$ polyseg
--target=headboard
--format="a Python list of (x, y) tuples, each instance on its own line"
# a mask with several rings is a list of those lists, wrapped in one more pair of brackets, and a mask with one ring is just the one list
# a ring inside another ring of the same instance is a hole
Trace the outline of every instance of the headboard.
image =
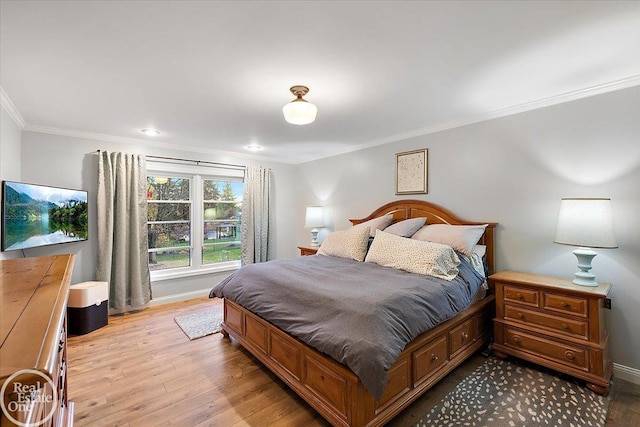
[(493, 222), (485, 222), (467, 221), (455, 215), (446, 209), (433, 203), (419, 200), (398, 200), (386, 204), (378, 208), (365, 218), (357, 219), (349, 219), (353, 225), (357, 224), (392, 213), (394, 223), (402, 220), (419, 217), (427, 217), (426, 224), (476, 225), (488, 224), (483, 235), (478, 243), (487, 246), (486, 255), (486, 259), (491, 273), (495, 272), (495, 250), (494, 233), (497, 223)]

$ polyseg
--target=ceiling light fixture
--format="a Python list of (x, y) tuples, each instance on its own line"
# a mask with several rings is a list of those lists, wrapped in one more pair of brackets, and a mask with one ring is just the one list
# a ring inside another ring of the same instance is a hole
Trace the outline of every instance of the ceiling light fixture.
[(257, 144), (253, 144), (253, 143), (245, 147), (247, 149), (251, 151), (259, 151), (263, 149), (263, 147)]
[(159, 136), (160, 134), (160, 132), (154, 129), (146, 128), (144, 129), (142, 129), (141, 132), (148, 136)]
[(309, 88), (305, 86), (297, 85), (290, 88), (290, 90), (296, 98), (283, 107), (283, 112), (285, 119), (288, 123), (299, 125), (303, 125), (311, 123), (315, 120), (317, 112), (317, 107), (313, 104), (301, 98), (309, 92)]

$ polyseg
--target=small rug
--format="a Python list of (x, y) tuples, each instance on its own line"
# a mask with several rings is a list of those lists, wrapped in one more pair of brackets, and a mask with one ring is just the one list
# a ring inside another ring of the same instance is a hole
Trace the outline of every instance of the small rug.
[(525, 362), (503, 360), (491, 356), (464, 380), (417, 423), (415, 427), (448, 426), (489, 426), (493, 427), (540, 426), (605, 426), (610, 398), (596, 394), (570, 377), (561, 380), (553, 371), (543, 372), (544, 368), (537, 369)]
[(188, 314), (177, 316), (174, 319), (175, 321), (185, 334), (192, 340), (219, 332), (221, 329), (220, 325), (223, 320), (223, 305), (213, 307), (199, 310)]

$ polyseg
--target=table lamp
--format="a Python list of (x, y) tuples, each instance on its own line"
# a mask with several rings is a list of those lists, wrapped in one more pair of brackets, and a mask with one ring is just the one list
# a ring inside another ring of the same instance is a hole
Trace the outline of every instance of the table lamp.
[(318, 228), (324, 227), (324, 221), (323, 208), (320, 206), (310, 206), (306, 208), (305, 225), (306, 228), (311, 228), (312, 239), (311, 246), (319, 246), (319, 241), (317, 240), (317, 236), (319, 231)]
[(594, 274), (590, 272), (592, 259), (598, 254), (591, 248), (618, 248), (613, 229), (613, 220), (610, 199), (606, 198), (563, 198), (561, 202), (554, 242), (579, 247), (573, 252), (577, 259), (579, 271), (574, 274), (573, 284), (585, 286), (598, 286)]

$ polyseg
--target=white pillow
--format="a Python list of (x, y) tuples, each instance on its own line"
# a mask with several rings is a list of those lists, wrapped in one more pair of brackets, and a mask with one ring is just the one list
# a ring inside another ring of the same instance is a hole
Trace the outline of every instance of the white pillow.
[(424, 216), (419, 218), (414, 218), (401, 221), (389, 226), (384, 231), (388, 233), (394, 234), (403, 237), (410, 237), (416, 232), (425, 224), (426, 219)]
[(488, 224), (480, 225), (461, 225), (439, 224), (434, 224), (425, 226), (414, 234), (411, 238), (416, 240), (433, 242), (438, 243), (445, 244), (466, 255), (470, 255), (472, 249), (477, 243), (483, 234)]
[(334, 256), (344, 258), (353, 259), (357, 261), (363, 261), (367, 252), (368, 243), (370, 231), (368, 227), (352, 227), (351, 229), (343, 231), (338, 231), (328, 234), (325, 238), (316, 254), (323, 255)]
[(391, 223), (393, 219), (393, 214), (387, 214), (387, 215), (369, 220), (365, 222), (355, 225), (351, 228), (359, 228), (370, 227), (370, 237), (374, 237), (377, 229), (383, 230), (388, 227)]
[(366, 256), (365, 262), (372, 262), (384, 266), (403, 270), (413, 273), (428, 275), (441, 278), (450, 281), (457, 276), (460, 260), (454, 250), (449, 246), (432, 242), (413, 240), (378, 230)]

